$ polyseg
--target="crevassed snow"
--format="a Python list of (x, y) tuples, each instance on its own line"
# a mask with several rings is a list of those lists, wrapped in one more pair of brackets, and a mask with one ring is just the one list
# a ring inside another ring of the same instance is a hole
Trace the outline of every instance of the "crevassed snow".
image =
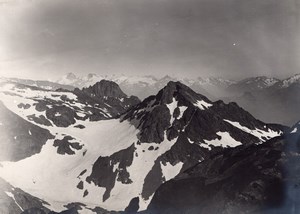
[(256, 128), (255, 130), (252, 130), (246, 127), (241, 125), (239, 122), (235, 122), (225, 119), (224, 120), (224, 121), (247, 133), (248, 133), (258, 138), (261, 142), (265, 142), (266, 140), (267, 139), (270, 139), (274, 137), (279, 136), (283, 133), (281, 132), (277, 132), (273, 130), (268, 128), (268, 130), (267, 131)]
[(24, 210), (17, 202), (13, 194), (10, 192), (5, 191), (6, 195), (13, 199), (15, 203), (20, 209), (23, 213)]
[(202, 110), (205, 110), (212, 106), (212, 104), (208, 103), (203, 100), (197, 100), (197, 102), (193, 104), (195, 105), (195, 106)]
[(173, 166), (171, 163), (167, 162), (165, 166), (161, 161), (161, 167), (163, 175), (164, 176), (166, 181), (167, 181), (173, 178), (177, 175), (178, 175), (182, 168), (183, 164), (182, 162), (179, 162)]

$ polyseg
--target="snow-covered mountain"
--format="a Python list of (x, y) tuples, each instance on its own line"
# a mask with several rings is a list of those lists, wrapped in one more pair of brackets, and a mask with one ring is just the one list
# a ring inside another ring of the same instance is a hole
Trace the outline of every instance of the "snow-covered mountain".
[[(145, 210), (156, 190), (159, 186), (194, 165), (208, 158), (211, 154), (222, 151), (228, 148), (244, 145), (255, 145), (260, 144), (271, 138), (282, 134), (282, 126), (266, 124), (256, 119), (234, 103), (225, 104), (221, 101), (213, 102), (204, 96), (195, 92), (180, 82), (170, 82), (154, 96), (150, 96), (140, 103), (137, 98), (125, 95), (115, 83), (103, 80), (90, 87), (71, 91), (51, 91), (18, 84), (2, 82), (0, 89), (0, 98), (3, 103), (0, 120), (2, 132), (10, 130), (6, 137), (11, 145), (9, 155), (1, 160), (0, 176), (14, 188), (19, 188), (23, 191), (43, 201), (42, 205), (47, 209), (55, 211), (65, 210), (71, 204), (79, 204), (82, 213), (91, 213), (95, 210), (103, 208), (107, 210), (127, 211)], [(15, 197), (15, 204), (23, 206), (11, 190), (9, 195)], [(6, 147), (5, 140), (1, 142), (1, 148)]]
[(271, 77), (261, 76), (253, 77), (235, 81), (214, 77), (204, 78), (200, 77), (195, 79), (189, 78), (180, 78), (167, 75), (161, 78), (157, 78), (151, 75), (145, 76), (108, 75), (89, 74), (85, 76), (78, 76), (72, 73), (68, 73), (58, 80), (57, 83), (81, 88), (90, 86), (103, 79), (104, 79), (116, 82), (126, 93), (135, 95), (142, 99), (156, 93), (170, 81), (179, 81), (196, 91), (215, 100), (224, 97), (240, 96), (247, 92), (258, 91), (271, 88), (287, 88), (294, 84), (299, 83), (300, 75), (298, 74), (283, 80)]
[(13, 83), (26, 85), (29, 86), (36, 87), (47, 90), (56, 90), (61, 89), (70, 90), (74, 90), (75, 88), (74, 86), (65, 84), (61, 84), (59, 83), (46, 80), (36, 80), (26, 79), (14, 78), (10, 78), (0, 77), (0, 82), (9, 82)]
[(295, 84), (300, 83), (300, 74), (296, 74), (296, 75), (290, 77), (282, 81), (281, 82), (279, 85), (281, 87), (286, 88), (292, 85), (293, 84)]
[(270, 86), (259, 89), (249, 90), (240, 95), (224, 98), (223, 99), (227, 101), (234, 101), (247, 110), (256, 117), (264, 121), (280, 123), (280, 124), (291, 125), (298, 121), (300, 117), (300, 83), (299, 79), (300, 75), (295, 75), (287, 79), (278, 81)]
[(260, 90), (268, 88), (282, 81), (276, 78), (271, 78), (264, 76), (259, 76), (257, 77), (247, 78), (232, 84), (227, 88), (227, 90), (235, 94), (240, 95), (238, 94), (243, 94), (244, 92), (248, 92)]
[(103, 79), (104, 79), (116, 82), (122, 89), (125, 93), (130, 94), (137, 96), (142, 99), (143, 99), (153, 94), (155, 94), (170, 81), (179, 81), (190, 87), (197, 92), (213, 98), (221, 97), (225, 96), (224, 89), (236, 82), (220, 78), (216, 78), (212, 77), (206, 79), (202, 78), (193, 79), (185, 78), (172, 77), (168, 75), (161, 78), (157, 78), (151, 75), (139, 76), (113, 75), (105, 75), (89, 74), (85, 76), (77, 76), (72, 73), (68, 73), (58, 80), (57, 82), (61, 84), (72, 85), (72, 86), (81, 88), (83, 87), (87, 87)]

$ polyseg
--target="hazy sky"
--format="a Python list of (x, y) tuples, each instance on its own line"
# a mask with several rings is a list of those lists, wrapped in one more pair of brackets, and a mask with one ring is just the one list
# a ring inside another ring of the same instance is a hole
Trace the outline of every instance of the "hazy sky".
[(165, 74), (188, 76), (219, 76), (231, 78), (239, 78), (257, 75), (284, 77), (300, 72), (300, 23), (299, 19), (300, 9), (299, 0), (0, 0), (0, 75), (45, 79), (58, 77), (67, 72), (73, 72), (79, 74), (91, 73), (106, 74), (110, 73), (136, 75), (152, 74), (161, 76)]

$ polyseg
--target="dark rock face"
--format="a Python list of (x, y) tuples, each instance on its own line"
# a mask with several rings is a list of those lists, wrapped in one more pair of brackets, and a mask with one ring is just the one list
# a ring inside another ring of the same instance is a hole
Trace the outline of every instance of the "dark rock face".
[(35, 105), (35, 109), (40, 112), (41, 112), (45, 111), (49, 109), (47, 106), (47, 103), (42, 101), (40, 101)]
[(21, 213), (22, 214), (47, 214), (43, 209), (35, 208), (30, 208), (32, 209), (28, 209)]
[(170, 122), (171, 116), (170, 116), (168, 108), (165, 106), (158, 106), (150, 113), (144, 116), (144, 122), (141, 127), (140, 138), (141, 142), (152, 142), (159, 143), (163, 141), (164, 139), (164, 131), (170, 126)]
[(46, 111), (46, 115), (56, 126), (61, 127), (67, 127), (75, 123), (76, 122), (75, 119), (74, 120), (76, 114), (74, 110), (65, 106), (53, 106), (53, 107), (47, 110)]
[(133, 198), (130, 202), (130, 203), (127, 208), (126, 208), (124, 213), (127, 214), (136, 214), (139, 209), (139, 198), (137, 197), (135, 198)]
[(28, 109), (32, 106), (29, 104), (20, 103), (19, 105), (18, 103), (18, 108)]
[[(139, 103), (141, 101), (137, 97), (133, 96), (129, 97), (123, 92), (117, 84), (111, 81), (102, 80), (94, 85), (87, 88), (83, 88), (82, 90), (78, 89), (78, 88), (73, 91), (78, 97), (79, 101), (83, 103), (88, 103), (95, 107), (96, 106), (99, 113), (99, 109), (107, 109), (110, 115), (110, 117), (114, 117), (118, 116), (126, 111), (133, 106)], [(105, 116), (105, 112), (102, 114), (95, 114), (90, 120), (94, 121), (102, 119), (104, 113)]]
[(54, 136), (51, 135), (49, 131), (41, 128), (26, 121), (22, 118), (18, 116), (10, 111), (0, 102), (0, 123), (1, 121), (0, 130), (0, 144), (2, 149), (0, 151), (0, 161), (17, 161), (23, 159), (32, 155), (40, 152), (42, 147), (48, 139), (52, 139)]
[(211, 156), (202, 162), (190, 168), (182, 173), (174, 179), (162, 185), (156, 192), (148, 208), (148, 213), (154, 214), (159, 213), (192, 213), (190, 214), (213, 213), (295, 213), (291, 210), (298, 212), (300, 208), (299, 201), (300, 190), (298, 188), (300, 171), (298, 166), (300, 162), (300, 132), (272, 139), (265, 143), (260, 145), (243, 145), (239, 147), (228, 149), (223, 152)]
[(62, 140), (57, 140), (59, 139), (54, 140), (54, 144), (53, 145), (54, 147), (58, 147), (57, 152), (59, 154), (64, 155), (66, 154), (71, 155), (75, 154), (75, 151), (73, 150), (81, 150), (83, 146), (81, 145), (77, 142), (70, 142), (68, 141), (73, 140), (73, 138), (69, 136), (65, 136)]
[(124, 98), (128, 96), (119, 88), (119, 86), (115, 82), (104, 80), (100, 80), (102, 81), (98, 82), (94, 85), (84, 89), (82, 90), (90, 94), (94, 94), (94, 96), (98, 97), (102, 97), (106, 96), (109, 97)]
[[(133, 143), (133, 145), (126, 149), (115, 153), (108, 157), (99, 157), (97, 161), (95, 162), (93, 166), (91, 175), (86, 178), (86, 181), (89, 183), (93, 182), (97, 186), (106, 188), (106, 191), (103, 196), (103, 201), (107, 200), (110, 196), (110, 193), (114, 186), (116, 180), (122, 182), (123, 184), (127, 184), (132, 182), (130, 178), (130, 174), (128, 173), (126, 168), (130, 166), (133, 160), (135, 148)], [(113, 166), (119, 164), (115, 171)]]
[(41, 125), (50, 126), (52, 125), (50, 121), (43, 115), (41, 115), (38, 117), (34, 114), (32, 115), (27, 116), (27, 117), (30, 121), (34, 121), (36, 123)]
[(85, 126), (80, 124), (78, 125), (73, 126), (76, 128), (83, 129), (85, 128)]

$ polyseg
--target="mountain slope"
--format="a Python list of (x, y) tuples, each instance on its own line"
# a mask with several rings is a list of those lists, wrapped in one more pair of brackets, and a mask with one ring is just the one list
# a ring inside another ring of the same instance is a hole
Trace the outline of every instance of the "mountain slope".
[(213, 155), (202, 162), (192, 167), (181, 174), (174, 179), (164, 184), (158, 189), (151, 202), (146, 213), (156, 214), (157, 213), (188, 213), (192, 214), (211, 213), (295, 213), (299, 208), (299, 177), (300, 173), (299, 168), (300, 158), (299, 160), (300, 127), (299, 123), (292, 128), (290, 133), (283, 136), (272, 139), (263, 144), (257, 146), (251, 145), (244, 145), (236, 148), (232, 148), (222, 153)]
[(25, 158), (40, 152), (42, 147), (49, 139), (53, 139), (55, 137), (47, 130), (39, 127), (31, 123), (24, 120), (20, 117), (10, 111), (0, 102), (0, 143), (1, 147), (0, 154), (0, 161), (17, 161)]
[[(271, 138), (282, 134), (282, 126), (266, 124), (253, 117), (234, 103), (226, 104), (221, 101), (213, 102), (204, 96), (196, 93), (186, 86), (178, 82), (169, 82), (159, 93), (128, 109), (118, 118), (109, 118), (97, 121), (76, 119), (74, 124), (67, 127), (55, 125), (45, 126), (29, 120), (26, 115), (27, 109), (15, 107), (21, 99), (32, 99), (31, 91), (25, 91), (17, 87), (13, 88), (6, 86), (1, 95), (5, 98), (4, 104), (25, 119), (44, 128), (46, 127), (54, 137), (46, 142), (39, 153), (17, 162), (5, 161), (1, 163), (0, 176), (13, 185), (31, 194), (48, 202), (50, 210), (59, 211), (64, 210), (65, 205), (76, 202), (84, 204), (86, 209), (92, 209), (99, 206), (108, 210), (129, 210), (133, 211), (145, 210), (154, 193), (159, 186), (197, 163), (201, 162), (214, 153), (222, 151), (227, 148), (242, 145), (260, 144)], [(97, 91), (107, 84), (80, 90), (82, 97), (69, 92), (55, 91), (56, 98), (55, 105), (60, 108), (67, 106), (72, 106), (76, 114), (87, 106), (80, 100), (102, 97), (103, 94)], [(109, 93), (118, 98), (125, 96), (111, 84), (108, 88), (112, 88)], [(42, 100), (50, 99), (52, 92), (44, 92)], [(63, 113), (57, 116), (58, 122), (61, 123)], [(61, 95), (67, 96), (66, 102), (61, 101)], [(81, 129), (74, 126), (79, 124), (85, 127)], [(47, 113), (45, 119), (49, 119)]]
[[(131, 107), (139, 102), (138, 98), (132, 96), (127, 97), (114, 82), (104, 81), (99, 82), (87, 89), (75, 89), (74, 92), (65, 90), (52, 91), (26, 85), (8, 82), (2, 82), (0, 86), (0, 98), (9, 109), (15, 112), (25, 119), (35, 123), (44, 127), (55, 126), (62, 127), (77, 126), (77, 128), (83, 128), (79, 122), (87, 120), (94, 121), (103, 120), (116, 117), (128, 110)], [(118, 97), (110, 94), (112, 90), (119, 90), (117, 91), (123, 95)], [(98, 95), (94, 94), (92, 90), (98, 90)]]

